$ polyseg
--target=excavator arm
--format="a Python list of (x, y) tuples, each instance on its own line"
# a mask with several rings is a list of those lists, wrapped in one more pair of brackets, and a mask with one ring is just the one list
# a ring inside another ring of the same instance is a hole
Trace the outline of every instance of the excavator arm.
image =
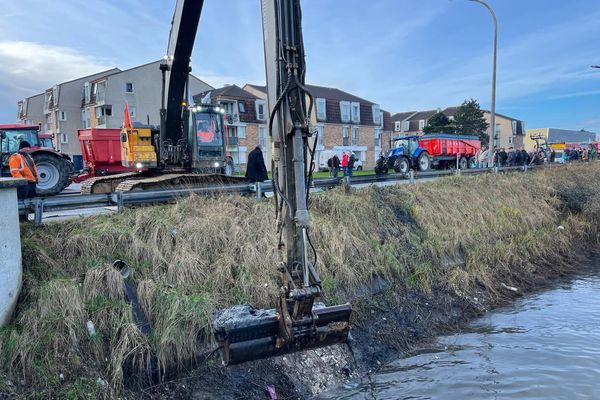
[(268, 103), (270, 112), (269, 127), (273, 151), (273, 181), (278, 232), (281, 236), (278, 245), (282, 259), (277, 267), (280, 281), (280, 290), (275, 310), (256, 310), (246, 306), (239, 306), (217, 313), (213, 321), (215, 339), (222, 348), (222, 360), (228, 365), (305, 349), (325, 346), (346, 341), (348, 333), (351, 308), (349, 304), (328, 307), (315, 301), (322, 294), (321, 281), (316, 269), (317, 253), (310, 240), (311, 227), (308, 206), (308, 193), (312, 171), (315, 139), (310, 124), (314, 100), (305, 83), (305, 58), (302, 34), (300, 0), (262, 0), (262, 12)]

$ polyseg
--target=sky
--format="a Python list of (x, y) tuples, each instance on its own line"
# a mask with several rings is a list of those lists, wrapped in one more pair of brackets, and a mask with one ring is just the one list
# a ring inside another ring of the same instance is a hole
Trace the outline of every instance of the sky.
[[(491, 15), (481, 4), (465, 0), (302, 0), (308, 83), (338, 88), (381, 105), (383, 109), (392, 112), (432, 109), (456, 105), (469, 98), (477, 99), (483, 108), (490, 108), (493, 27)], [(14, 122), (18, 100), (41, 92), (55, 84), (113, 67), (124, 69), (159, 59), (165, 54), (175, 0), (0, 0), (0, 122)], [(600, 69), (592, 69), (589, 65), (600, 64), (600, 3), (596, 0), (487, 0), (499, 19), (496, 111), (524, 121), (527, 128), (546, 127), (600, 131)], [(192, 58), (193, 73), (216, 88), (226, 84), (264, 83), (264, 60), (259, 0), (205, 0)]]

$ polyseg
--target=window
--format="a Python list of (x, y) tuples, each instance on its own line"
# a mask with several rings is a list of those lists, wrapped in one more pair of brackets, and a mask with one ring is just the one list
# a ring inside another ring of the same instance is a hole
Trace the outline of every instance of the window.
[(128, 93), (134, 93), (134, 84), (131, 82), (126, 82), (125, 85), (125, 92)]
[(267, 127), (265, 126), (259, 126), (258, 129), (258, 139), (259, 143), (263, 148), (264, 149), (268, 148), (268, 142)]
[(82, 95), (85, 104), (86, 104), (90, 103), (91, 97), (91, 89), (89, 81), (84, 83), (83, 92), (83, 97)]
[(238, 153), (237, 151), (238, 157), (238, 164), (246, 164), (247, 162), (247, 158), (246, 154), (247, 148), (243, 146), (239, 146), (241, 147), (238, 147)]
[(323, 146), (324, 142), (324, 126), (320, 125), (318, 126), (316, 126), (317, 142), (318, 147), (319, 146)]
[(61, 145), (62, 144), (68, 144), (68, 135), (64, 133), (61, 133), (59, 136)]
[(343, 137), (342, 145), (344, 146), (348, 146), (349, 144), (349, 128), (347, 127), (343, 127), (342, 131)]
[(129, 106), (129, 109), (130, 117), (134, 119), (136, 118), (136, 106)]
[(237, 129), (238, 138), (246, 138), (246, 127), (244, 126), (238, 126)]
[(344, 122), (350, 122), (350, 102), (345, 101), (341, 101), (340, 103), (340, 107), (341, 121)]
[(263, 100), (256, 100), (256, 114), (257, 120), (262, 121), (266, 120), (265, 109), (266, 102)]
[(375, 130), (374, 128), (374, 147), (376, 148), (380, 148), (381, 146), (381, 129), (376, 128)]
[(59, 88), (56, 84), (52, 89), (52, 103), (51, 105), (53, 108), (58, 106), (58, 102), (59, 96), (58, 98), (59, 92)]
[(60, 111), (58, 112), (59, 118), (58, 116), (59, 121), (67, 121), (67, 115), (65, 111)]
[(425, 126), (425, 120), (419, 120), (419, 130), (423, 130)]
[(51, 105), (53, 101), (52, 96), (53, 96), (53, 92), (51, 91), (49, 91), (45, 93), (44, 104), (44, 112), (47, 113), (50, 109)]
[(517, 134), (517, 121), (513, 120), (512, 123), (512, 131), (513, 135)]
[(221, 106), (225, 109), (225, 114), (229, 116), (234, 114), (234, 103), (232, 102), (221, 102)]
[(90, 128), (90, 117), (89, 112), (87, 109), (83, 109), (85, 110), (82, 110), (82, 125), (83, 129), (87, 129)]
[(381, 115), (380, 106), (375, 104), (375, 105), (372, 106), (373, 121), (376, 126), (382, 125), (381, 124), (382, 120)]
[(106, 94), (106, 81), (101, 81), (103, 82), (97, 82), (94, 86), (94, 90), (95, 102), (98, 103), (103, 103), (105, 102)]
[(353, 146), (357, 146), (359, 143), (359, 128), (357, 127), (352, 127), (351, 130), (351, 145)]
[(352, 122), (357, 123), (361, 122), (360, 121), (360, 103), (356, 102), (352, 102), (351, 107), (351, 116)]
[(245, 103), (242, 101), (238, 101), (238, 109), (239, 113), (243, 113), (247, 112), (245, 110)]
[(318, 98), (316, 99), (317, 111), (317, 119), (321, 121), (327, 120), (326, 119), (326, 99), (322, 98)]
[(404, 132), (408, 132), (410, 129), (410, 121), (407, 120), (402, 122), (402, 131)]
[(502, 130), (502, 128), (500, 124), (496, 124), (495, 131), (495, 133), (494, 138), (497, 139), (501, 136)]
[(508, 142), (509, 144), (513, 144), (513, 136), (509, 136), (508, 138)]

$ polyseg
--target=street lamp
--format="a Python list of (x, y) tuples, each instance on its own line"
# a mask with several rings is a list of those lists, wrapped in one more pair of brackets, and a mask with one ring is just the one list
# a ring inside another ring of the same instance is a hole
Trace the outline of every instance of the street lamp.
[(493, 56), (492, 86), (491, 113), (491, 134), (489, 140), (489, 154), (488, 165), (493, 165), (493, 159), (495, 143), (494, 144), (496, 131), (495, 126), (495, 111), (496, 89), (496, 76), (497, 54), (497, 35), (498, 31), (497, 20), (496, 16), (492, 8), (486, 3), (482, 0), (468, 0), (474, 2), (479, 3), (486, 7), (493, 17), (494, 27)]

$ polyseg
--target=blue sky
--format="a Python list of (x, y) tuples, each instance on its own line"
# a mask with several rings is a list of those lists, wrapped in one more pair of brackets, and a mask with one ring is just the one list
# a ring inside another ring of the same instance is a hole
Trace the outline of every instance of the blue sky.
[[(472, 97), (488, 108), (490, 100), (492, 31), (491, 15), (481, 5), (464, 0), (302, 0), (309, 83), (340, 88), (379, 104), (391, 112), (452, 106)], [(175, 0), (62, 0), (58, 2), (43, 0), (0, 0), (0, 122), (14, 121), (17, 100), (44, 90), (56, 83), (111, 67), (127, 68), (161, 58), (165, 52)], [(596, 0), (487, 0), (499, 16), (499, 39), (497, 111), (524, 120), (527, 127), (554, 127), (600, 131), (600, 70), (590, 69), (590, 64), (600, 64), (600, 3)], [(264, 83), (264, 63), (259, 0), (206, 0), (193, 56), (193, 73), (212, 85), (255, 83)]]

